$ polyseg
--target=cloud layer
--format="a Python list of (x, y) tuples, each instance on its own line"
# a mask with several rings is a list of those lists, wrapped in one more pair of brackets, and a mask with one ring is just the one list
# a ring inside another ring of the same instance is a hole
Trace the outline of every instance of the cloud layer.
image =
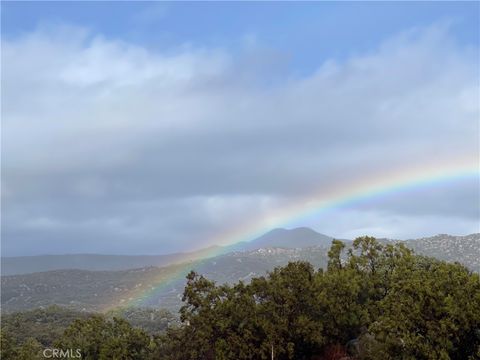
[[(460, 47), (449, 34), (448, 26), (435, 25), (428, 28), (411, 29), (385, 41), (369, 53), (356, 55), (340, 63), (333, 58), (319, 65), (314, 73), (300, 77), (282, 71), (282, 56), (255, 44), (234, 55), (223, 49), (183, 47), (164, 53), (71, 27), (43, 27), (34, 32), (2, 41), (3, 104), (2, 177), (4, 214), (1, 222), (4, 255), (65, 252), (160, 253), (198, 248), (227, 229), (244, 224), (317, 189), (347, 178), (361, 178), (371, 173), (415, 165), (430, 164), (478, 156), (479, 127), (478, 49)], [(400, 238), (444, 232), (467, 233), (478, 228), (478, 179), (419, 192), (406, 197), (378, 199), (316, 219), (307, 224), (334, 236), (344, 237), (372, 231), (374, 235)]]

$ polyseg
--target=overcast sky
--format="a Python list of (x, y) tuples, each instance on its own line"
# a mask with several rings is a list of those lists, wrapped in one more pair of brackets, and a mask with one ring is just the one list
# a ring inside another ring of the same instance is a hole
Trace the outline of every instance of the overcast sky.
[[(436, 166), (469, 158), (479, 162), (479, 3), (200, 3), (54, 3), (2, 2), (2, 256), (71, 253), (156, 254), (193, 250), (215, 243), (229, 243), (220, 235), (262, 219), (334, 184), (368, 178), (368, 174), (396, 172), (413, 167)], [(364, 199), (284, 226), (308, 226), (327, 235), (349, 238), (365, 234), (402, 239), (445, 233), (463, 235), (479, 231), (479, 178), (474, 176)]]

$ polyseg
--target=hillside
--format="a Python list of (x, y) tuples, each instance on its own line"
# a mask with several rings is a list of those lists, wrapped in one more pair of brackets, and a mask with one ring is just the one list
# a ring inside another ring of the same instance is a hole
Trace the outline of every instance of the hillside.
[(431, 237), (409, 240), (406, 241), (406, 245), (419, 254), (420, 254), (451, 262), (459, 262), (476, 272), (480, 272), (480, 233), (463, 236), (454, 236), (445, 234), (441, 234)]
[(270, 248), (244, 252), (235, 252), (199, 261), (159, 268), (153, 267), (116, 271), (60, 270), (2, 277), (2, 311), (17, 311), (55, 304), (78, 310), (89, 311), (102, 311), (112, 307), (126, 305), (138, 294), (159, 288), (153, 295), (139, 305), (155, 306), (174, 310), (178, 309), (185, 281), (184, 277), (192, 268), (219, 283), (232, 283), (240, 280), (247, 281), (253, 277), (262, 275), (278, 266), (286, 265), (289, 261), (306, 260), (318, 267), (326, 266), (327, 248), (318, 248), (292, 249)]
[(193, 252), (158, 255), (119, 255), (85, 254), (43, 255), (36, 256), (2, 257), (1, 267), (2, 275), (13, 275), (67, 269), (72, 269), (98, 271), (108, 271), (132, 269), (153, 266), (160, 267), (208, 258), (235, 251), (249, 251), (261, 248), (273, 248), (277, 247), (288, 248), (301, 248), (317, 246), (329, 248), (333, 238), (316, 232), (308, 228), (297, 228), (293, 229), (275, 229), (249, 242), (242, 242), (227, 246), (213, 246)]
[(97, 271), (103, 271), (122, 270), (152, 266), (162, 267), (177, 263), (205, 258), (225, 251), (219, 246), (213, 246), (193, 252), (168, 254), (162, 255), (114, 255), (92, 254), (72, 254), (10, 257), (2, 257), (1, 265), (2, 275), (12, 275), (66, 269), (73, 269)]
[[(176, 311), (180, 305), (181, 296), (185, 283), (185, 275), (192, 269), (219, 283), (233, 283), (240, 280), (249, 281), (252, 277), (261, 276), (279, 266), (285, 266), (289, 261), (305, 260), (313, 264), (315, 268), (326, 267), (328, 248), (317, 246), (304, 248), (274, 248), (270, 247), (247, 251), (236, 251), (211, 258), (163, 267), (147, 267), (117, 271), (90, 271), (70, 269), (11, 276), (2, 276), (2, 311), (17, 311), (56, 304), (83, 311), (100, 311), (117, 306), (129, 304), (161, 307)], [(479, 271), (480, 247), (480, 234), (473, 234), (464, 237), (443, 235), (415, 240), (410, 240), (405, 243), (420, 254), (431, 256), (452, 262), (459, 261), (475, 271)], [(151, 294), (140, 302), (134, 302), (143, 293)]]
[[(19, 360), (42, 359), (41, 352), (46, 345), (62, 349), (79, 349), (79, 357), (87, 359), (163, 359), (167, 360), (202, 359), (274, 359), (373, 360), (396, 359), (400, 356), (406, 359), (477, 359), (480, 349), (480, 338), (477, 333), (480, 323), (480, 304), (476, 300), (480, 295), (479, 275), (462, 266), (412, 254), (397, 243), (389, 244), (371, 237), (356, 238), (350, 249), (340, 242), (334, 242), (329, 252), (327, 269), (317, 269), (306, 261), (292, 261), (281, 267), (277, 267), (265, 277), (253, 277), (249, 283), (239, 282), (228, 285), (215, 284), (199, 273), (191, 272), (187, 275), (180, 318), (174, 319), (170, 313), (161, 310), (137, 308), (124, 308), (101, 314), (78, 313), (57, 307), (4, 315), (2, 325), (2, 358)], [(249, 256), (267, 259), (271, 255), (280, 256), (291, 253), (291, 249), (260, 249)], [(311, 252), (318, 248), (306, 248)], [(72, 322), (77, 313), (78, 319)]]

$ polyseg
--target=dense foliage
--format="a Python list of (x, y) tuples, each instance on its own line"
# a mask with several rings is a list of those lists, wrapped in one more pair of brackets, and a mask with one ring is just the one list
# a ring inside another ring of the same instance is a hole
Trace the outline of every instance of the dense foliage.
[(121, 318), (127, 321), (134, 327), (140, 328), (150, 335), (152, 335), (164, 332), (170, 326), (174, 326), (178, 324), (178, 318), (167, 310), (163, 309), (148, 308), (140, 307), (125, 307), (121, 308), (116, 308), (107, 312), (105, 315), (107, 319)]
[[(241, 282), (234, 285), (218, 285), (193, 271), (188, 275), (180, 314), (181, 326), (168, 326), (167, 332), (152, 336), (121, 319), (97, 316), (76, 320), (56, 340), (54, 345), (64, 349), (81, 348), (83, 359), (165, 359), (169, 360), (208, 359), (453, 359), (480, 359), (480, 277), (459, 264), (451, 264), (415, 255), (401, 244), (382, 244), (370, 237), (363, 237), (355, 240), (352, 248), (346, 251), (344, 243), (333, 240), (327, 269), (315, 270), (308, 262), (293, 262), (284, 267), (276, 269), (265, 277), (255, 278), (248, 284)], [(21, 359), (24, 353), (38, 354), (39, 343), (30, 338), (13, 347), (9, 332), (2, 331), (2, 359)]]
[[(91, 325), (97, 332), (101, 326), (106, 337), (113, 335), (108, 330), (117, 327), (124, 330), (135, 327), (144, 331), (149, 340), (151, 335), (164, 332), (168, 326), (175, 326), (179, 320), (172, 314), (164, 309), (142, 308), (117, 308), (102, 315), (68, 309), (54, 305), (46, 308), (41, 308), (33, 310), (2, 315), (2, 347), (1, 359), (26, 359), (45, 358), (40, 352), (46, 348), (54, 348), (61, 341), (68, 342), (69, 334), (73, 335), (78, 330), (79, 324), (87, 327), (80, 327), (80, 333), (85, 334), (86, 329)], [(129, 333), (115, 329), (115, 333), (125, 336)], [(99, 335), (94, 341), (103, 341)], [(91, 358), (98, 358), (96, 354)], [(124, 327), (119, 327), (120, 323)]]
[(69, 309), (54, 305), (46, 308), (41, 308), (29, 311), (11, 313), (2, 315), (2, 331), (13, 339), (15, 343), (22, 344), (33, 336), (37, 342), (44, 346), (51, 346), (55, 340), (61, 336), (66, 329), (74, 320), (81, 319), (86, 319), (90, 314)]
[(372, 359), (480, 359), (480, 284), (478, 274), (473, 274), (464, 267), (414, 255), (402, 245), (381, 244), (371, 237), (357, 238), (347, 255), (343, 257), (344, 243), (335, 240), (330, 250), (327, 271), (315, 271), (308, 263), (296, 262), (275, 270), (268, 277), (257, 278), (247, 285), (240, 282), (234, 286), (219, 286), (194, 273), (189, 274), (184, 296), (185, 305), (180, 312), (185, 327), (169, 330), (160, 353), (167, 359), (270, 359), (272, 355), (276, 359), (309, 359), (315, 356), (322, 359), (337, 348), (355, 358)]

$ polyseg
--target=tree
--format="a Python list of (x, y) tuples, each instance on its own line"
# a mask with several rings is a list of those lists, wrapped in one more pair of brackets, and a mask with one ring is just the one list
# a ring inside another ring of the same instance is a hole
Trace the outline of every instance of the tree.
[(106, 321), (104, 317), (97, 315), (84, 320), (76, 320), (70, 327), (66, 329), (62, 337), (55, 343), (56, 347), (63, 349), (80, 349), (82, 354), (82, 359), (100, 360), (113, 359), (118, 360), (141, 359), (146, 358), (149, 351), (150, 339), (146, 333), (139, 329), (135, 329), (126, 320), (115, 318)]
[[(63, 349), (82, 349), (82, 359), (188, 360), (273, 359), (279, 360), (330, 359), (349, 356), (356, 360), (417, 359), (421, 360), (434, 359), (471, 360), (480, 359), (480, 277), (459, 264), (453, 264), (415, 255), (401, 244), (381, 243), (371, 237), (356, 238), (350, 247), (335, 239), (330, 250), (327, 270), (316, 270), (307, 262), (292, 262), (246, 284), (242, 282), (232, 285), (218, 285), (193, 271), (188, 274), (180, 316), (181, 323), (167, 328), (164, 334), (151, 336), (115, 315), (126, 316), (141, 312), (140, 323), (144, 323), (156, 311), (124, 309), (108, 314), (107, 318), (101, 315), (75, 320), (54, 343), (55, 347)], [(14, 314), (1, 331), (1, 357), (7, 359), (38, 359), (42, 346), (37, 340), (23, 336), (20, 330), (28, 328), (22, 321), (31, 315)], [(53, 318), (56, 324), (64, 324), (63, 318), (47, 311), (41, 313), (41, 318)], [(53, 333), (43, 326), (40, 332), (50, 339)], [(18, 335), (14, 340), (11, 329)], [(164, 314), (157, 319), (163, 322)]]
[(14, 340), (10, 333), (4, 329), (3, 328), (0, 332), (0, 359), (8, 360), (12, 359), (12, 360), (17, 358), (18, 357), (17, 350), (15, 345)]
[(22, 346), (17, 351), (15, 359), (18, 360), (34, 360), (45, 359), (42, 353), (43, 347), (39, 342), (33, 338), (28, 338)]
[(252, 279), (250, 284), (239, 283), (233, 286), (220, 286), (193, 272), (188, 275), (184, 296), (185, 303), (181, 311), (182, 326), (168, 331), (166, 335), (157, 341), (156, 352), (167, 359), (269, 359), (273, 355), (275, 359), (309, 359), (315, 356), (323, 358), (348, 352), (356, 359), (478, 359), (480, 355), (480, 282), (477, 274), (473, 274), (461, 265), (447, 263), (415, 255), (401, 244), (383, 244), (370, 236), (356, 239), (345, 255), (345, 243), (334, 240), (330, 249), (327, 271), (314, 270), (310, 264), (303, 262), (291, 262), (287, 266), (276, 269), (266, 276)]
[(402, 353), (405, 358), (412, 359), (478, 359), (480, 355), (480, 282), (478, 274), (473, 274), (461, 265), (455, 264), (449, 264), (431, 259), (417, 257), (414, 266), (403, 267), (392, 275), (392, 289), (379, 304), (382, 310), (382, 315), (371, 325), (370, 329), (382, 343), (385, 350), (388, 354)]
[(276, 269), (266, 278), (253, 279), (251, 285), (254, 296), (257, 301), (257, 317), (261, 322), (261, 327), (266, 336), (262, 349), (262, 356), (270, 355), (272, 346), (277, 358), (296, 359), (308, 358), (310, 354), (321, 349), (325, 341), (322, 332), (322, 327), (316, 302), (317, 284), (315, 280), (316, 273), (310, 264), (305, 262), (291, 262), (285, 267)]
[(328, 263), (327, 270), (332, 271), (338, 270), (342, 269), (342, 261), (341, 259), (342, 253), (345, 247), (345, 244), (341, 241), (333, 239), (331, 247), (328, 253), (328, 259), (329, 257)]

